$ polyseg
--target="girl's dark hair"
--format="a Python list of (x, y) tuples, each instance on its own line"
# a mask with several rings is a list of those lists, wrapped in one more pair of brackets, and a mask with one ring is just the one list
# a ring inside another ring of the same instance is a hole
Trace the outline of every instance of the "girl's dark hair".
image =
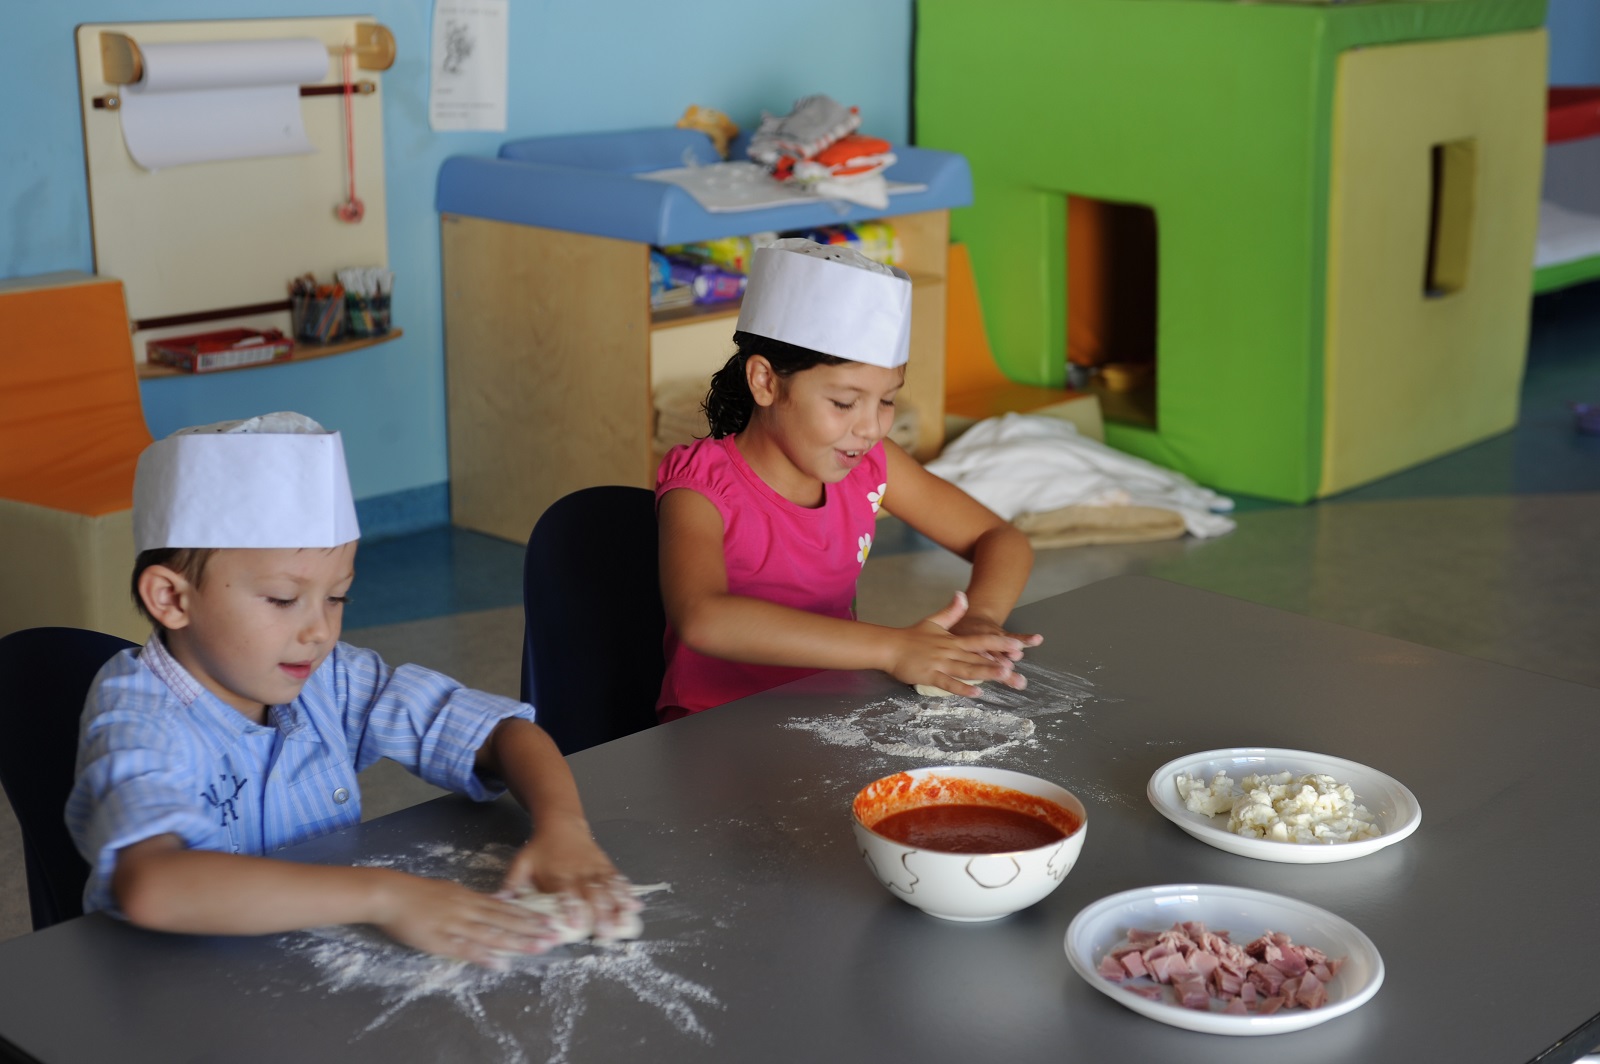
[(755, 404), (746, 376), (745, 364), (750, 355), (759, 354), (766, 358), (779, 378), (787, 378), (798, 372), (820, 365), (837, 365), (850, 361), (810, 349), (740, 331), (733, 334), (737, 352), (713, 376), (703, 407), (708, 419), (711, 437), (719, 439), (743, 431), (752, 417)]

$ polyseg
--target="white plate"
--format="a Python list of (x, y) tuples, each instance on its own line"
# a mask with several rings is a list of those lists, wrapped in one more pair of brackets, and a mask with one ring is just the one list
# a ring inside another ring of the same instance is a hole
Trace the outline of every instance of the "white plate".
[[(1384, 964), (1375, 946), (1358, 928), (1333, 913), (1294, 899), (1246, 888), (1210, 885), (1166, 885), (1130, 890), (1095, 901), (1079, 913), (1070, 924), (1063, 943), (1068, 960), (1081, 977), (1125, 1007), (1170, 1025), (1206, 1033), (1234, 1035), (1266, 1035), (1301, 1030), (1346, 1014), (1372, 998), (1384, 980)], [(1319, 1009), (1286, 1009), (1267, 1016), (1236, 1015), (1185, 1008), (1174, 1000), (1150, 1001), (1097, 974), (1097, 966), (1109, 950), (1125, 943), (1129, 929), (1162, 930), (1177, 922), (1199, 920), (1212, 930), (1229, 930), (1232, 941), (1242, 946), (1268, 929), (1288, 934), (1294, 943), (1317, 947), (1332, 958), (1345, 957), (1347, 961), (1327, 987), (1327, 1003)]]
[[(1338, 862), (1365, 856), (1409, 837), (1421, 823), (1421, 808), (1412, 792), (1390, 776), (1356, 762), (1317, 753), (1275, 748), (1233, 748), (1187, 755), (1170, 761), (1154, 772), (1147, 786), (1147, 796), (1157, 811), (1198, 840), (1228, 852), (1265, 861), (1306, 864)], [(1283, 842), (1240, 836), (1227, 830), (1227, 814), (1209, 817), (1188, 810), (1178, 793), (1174, 779), (1183, 772), (1208, 782), (1216, 773), (1224, 770), (1237, 785), (1245, 775), (1286, 771), (1297, 774), (1324, 773), (1353, 788), (1357, 802), (1373, 814), (1383, 833), (1379, 837), (1343, 843), (1313, 844)]]

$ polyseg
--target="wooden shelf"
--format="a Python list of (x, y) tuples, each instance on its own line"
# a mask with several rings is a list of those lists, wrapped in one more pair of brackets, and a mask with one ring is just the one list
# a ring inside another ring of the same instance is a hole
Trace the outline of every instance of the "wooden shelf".
[[(452, 523), (520, 543), (548, 506), (573, 491), (599, 484), (653, 485), (659, 460), (654, 450), (656, 388), (689, 379), (702, 389), (731, 352), (739, 301), (651, 311), (647, 278), (649, 244), (477, 217), (444, 214), (441, 223)], [(892, 217), (916, 294), (912, 302), (910, 368), (902, 396), (920, 414), (913, 456), (926, 461), (942, 447), (944, 422), (945, 291), (949, 241), (948, 211), (940, 209)]]
[(730, 300), (722, 302), (709, 304), (696, 304), (651, 310), (651, 322), (653, 327), (666, 327), (704, 321), (722, 317), (737, 317), (740, 311), (741, 300)]
[(321, 345), (311, 344), (297, 344), (289, 359), (234, 367), (202, 373), (188, 373), (166, 365), (141, 362), (137, 367), (140, 380), (176, 377), (189, 377), (208, 376), (219, 373), (279, 366), (342, 354), (382, 344), (403, 336), (403, 329), (396, 328), (383, 335), (356, 339)]

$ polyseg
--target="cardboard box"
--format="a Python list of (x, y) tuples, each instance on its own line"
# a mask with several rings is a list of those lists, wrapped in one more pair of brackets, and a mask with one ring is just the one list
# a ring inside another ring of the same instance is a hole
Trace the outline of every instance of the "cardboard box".
[(278, 330), (265, 331), (241, 328), (194, 335), (168, 337), (147, 342), (147, 356), (150, 361), (168, 365), (185, 372), (202, 373), (290, 359), (295, 343)]

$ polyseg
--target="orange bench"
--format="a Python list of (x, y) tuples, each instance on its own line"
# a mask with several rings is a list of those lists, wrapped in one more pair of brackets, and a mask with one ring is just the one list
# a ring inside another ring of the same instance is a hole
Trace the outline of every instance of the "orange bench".
[(134, 558), (131, 513), (134, 470), (139, 453), (152, 441), (143, 415), (121, 282), (79, 274), (57, 274), (0, 283), (0, 540), (10, 558), (0, 569), (0, 634), (40, 625), (63, 625), (93, 629), (142, 640), (149, 632), (130, 602), (128, 584)]
[(1098, 402), (1089, 393), (1021, 384), (1009, 379), (1000, 371), (988, 343), (969, 255), (964, 244), (951, 244), (947, 280), (947, 310), (945, 382), (945, 415), (956, 423), (947, 427), (947, 434), (965, 428), (969, 423), (1010, 412), (1051, 414), (1074, 422), (1082, 433), (1100, 440), (1103, 436)]

